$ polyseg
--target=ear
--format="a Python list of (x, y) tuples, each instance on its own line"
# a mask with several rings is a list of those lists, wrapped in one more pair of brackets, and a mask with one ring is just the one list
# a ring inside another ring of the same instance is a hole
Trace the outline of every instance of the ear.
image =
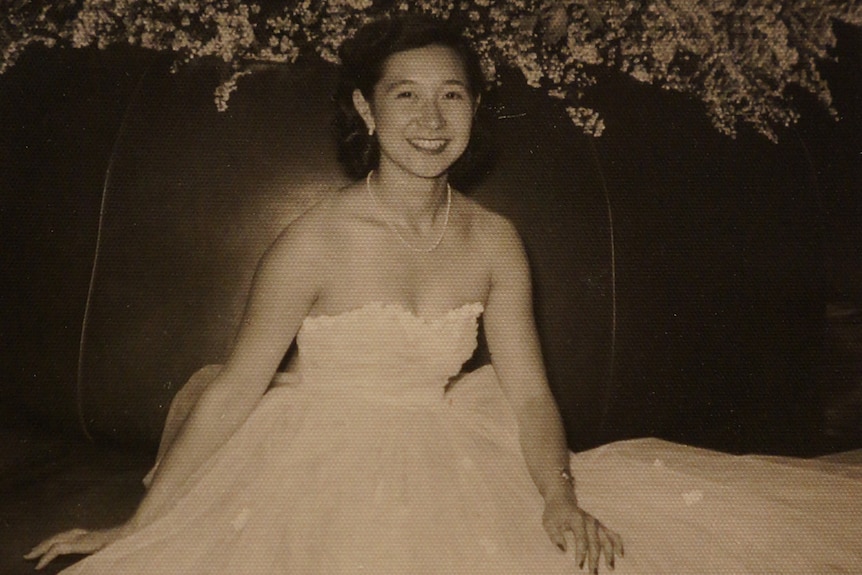
[(374, 132), (375, 126), (374, 116), (369, 103), (365, 98), (361, 91), (358, 88), (353, 91), (352, 98), (354, 107), (367, 126), (370, 132)]
[(473, 114), (475, 118), (476, 113), (477, 113), (481, 103), (481, 95), (477, 95), (473, 106)]

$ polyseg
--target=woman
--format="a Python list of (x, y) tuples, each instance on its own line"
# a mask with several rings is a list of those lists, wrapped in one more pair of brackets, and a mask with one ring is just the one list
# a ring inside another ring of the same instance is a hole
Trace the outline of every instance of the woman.
[[(571, 573), (579, 564), (596, 573), (601, 562), (620, 573), (721, 574), (862, 573), (862, 470), (830, 461), (731, 456), (652, 440), (619, 442), (568, 458), (559, 416), (546, 383), (532, 315), (528, 267), (519, 238), (509, 223), (450, 188), (447, 177), (468, 148), (473, 118), (481, 98), (481, 76), (474, 57), (459, 37), (433, 20), (398, 18), (371, 23), (343, 48), (344, 78), (343, 105), (355, 114), (345, 122), (344, 158), (359, 181), (326, 199), (290, 225), (261, 259), (237, 342), (227, 364), (209, 384), (175, 440), (166, 432), (166, 449), (138, 511), (127, 524), (102, 532), (71, 531), (47, 540), (30, 554), (42, 566), (61, 553), (97, 553), (68, 569), (69, 574), (201, 573), (394, 574)], [(493, 364), (459, 376), (462, 365), (473, 354), (481, 315)], [(290, 378), (265, 392), (287, 346), (296, 337), (299, 363)], [(626, 536), (626, 559), (620, 537), (579, 506), (596, 513)], [(579, 478), (576, 500), (571, 470)]]
[[(341, 154), (351, 169), (367, 171), (360, 181), (325, 199), (289, 226), (267, 251), (259, 264), (240, 332), (228, 362), (207, 388), (155, 472), (150, 489), (133, 518), (115, 529), (93, 532), (74, 530), (47, 540), (30, 554), (41, 568), (59, 554), (100, 552), (68, 569), (68, 573), (355, 573), (568, 573), (576, 562), (596, 573), (601, 555), (610, 568), (623, 552), (621, 538), (578, 506), (560, 417), (547, 384), (533, 319), (529, 272), (522, 244), (510, 223), (450, 188), (447, 174), (466, 150), (483, 86), (478, 61), (460, 36), (434, 20), (403, 16), (366, 25), (342, 50), (345, 90), (354, 120)], [(299, 349), (298, 384), (265, 391), (286, 349), (296, 336)], [(475, 348), (480, 313), (494, 366), (452, 382)], [(490, 412), (510, 409), (512, 420)], [(505, 403), (491, 392), (498, 387), (504, 391)]]

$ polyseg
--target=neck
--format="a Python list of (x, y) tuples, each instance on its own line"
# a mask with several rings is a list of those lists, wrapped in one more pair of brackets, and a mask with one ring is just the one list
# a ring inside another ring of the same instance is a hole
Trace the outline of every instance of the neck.
[(445, 173), (435, 178), (422, 178), (388, 170), (383, 166), (371, 173), (369, 184), (373, 194), (386, 211), (409, 227), (421, 232), (431, 228), (439, 214), (446, 209), (447, 199), (447, 177)]

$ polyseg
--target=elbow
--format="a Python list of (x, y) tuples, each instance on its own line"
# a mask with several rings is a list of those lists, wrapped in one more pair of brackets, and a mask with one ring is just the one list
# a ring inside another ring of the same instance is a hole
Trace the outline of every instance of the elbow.
[(536, 392), (528, 396), (520, 398), (512, 407), (520, 424), (527, 427), (534, 425), (541, 422), (552, 422), (557, 423), (560, 419), (560, 414), (558, 406), (555, 399), (549, 390), (537, 390)]
[(232, 373), (227, 369), (220, 369), (217, 374), (204, 384), (199, 393), (196, 411), (207, 412), (221, 419), (226, 419), (236, 415), (243, 418), (259, 400), (267, 386), (253, 385)]

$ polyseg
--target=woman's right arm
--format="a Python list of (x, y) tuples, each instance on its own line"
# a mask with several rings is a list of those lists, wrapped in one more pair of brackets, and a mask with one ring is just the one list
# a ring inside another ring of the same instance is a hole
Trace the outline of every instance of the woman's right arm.
[(224, 367), (203, 393), (159, 465), (149, 489), (132, 518), (120, 527), (93, 532), (78, 529), (59, 534), (41, 543), (25, 557), (29, 559), (39, 558), (39, 569), (61, 554), (91, 553), (128, 533), (138, 530), (166, 512), (181, 494), (186, 481), (245, 421), (265, 391), (288, 347), (316, 299), (322, 284), (320, 262), (324, 260), (322, 235), (301, 217), (273, 243), (259, 262), (234, 347)]
[(314, 302), (320, 289), (320, 266), (321, 248), (317, 233), (303, 222), (295, 222), (267, 251), (259, 262), (234, 347), (225, 366), (203, 393), (156, 471), (149, 490), (130, 522), (136, 530), (160, 515), (172, 504), (185, 480), (207, 460), (245, 421), (265, 391), (288, 347)]

